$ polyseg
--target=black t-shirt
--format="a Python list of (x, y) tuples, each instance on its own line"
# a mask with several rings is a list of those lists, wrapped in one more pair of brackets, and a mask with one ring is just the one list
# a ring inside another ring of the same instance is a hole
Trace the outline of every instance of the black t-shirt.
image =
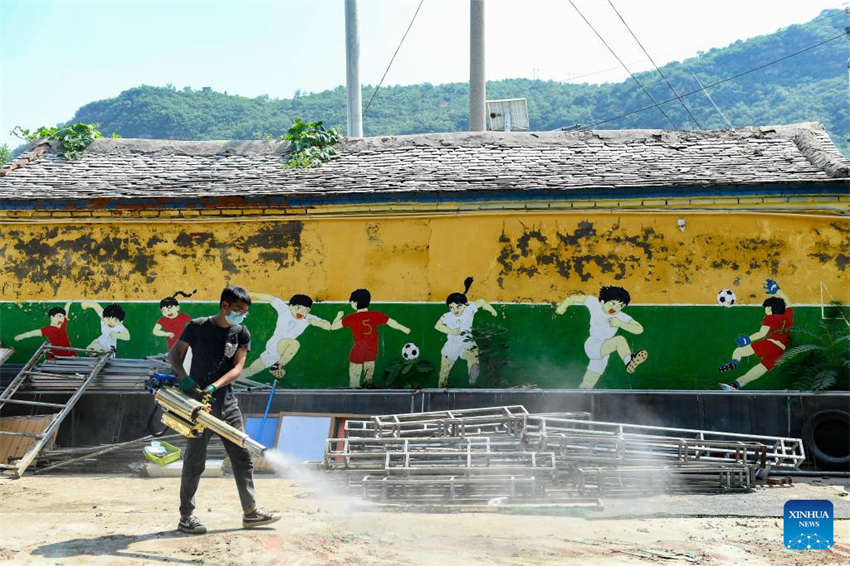
[(240, 348), (250, 349), (250, 333), (246, 327), (239, 325), (233, 325), (227, 328), (222, 328), (215, 323), (215, 317), (201, 317), (193, 320), (187, 324), (180, 336), (180, 340), (189, 344), (192, 349), (192, 357), (190, 375), (200, 387), (206, 387), (233, 368), (236, 351)]

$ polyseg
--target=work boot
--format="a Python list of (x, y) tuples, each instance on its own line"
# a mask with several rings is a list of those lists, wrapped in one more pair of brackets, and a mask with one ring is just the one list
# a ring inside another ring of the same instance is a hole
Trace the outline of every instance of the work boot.
[(253, 512), (244, 514), (243, 519), (243, 528), (252, 528), (273, 523), (281, 519), (279, 514), (266, 512), (259, 508), (256, 508)]
[(202, 524), (198, 518), (193, 515), (188, 517), (181, 517), (181, 518), (178, 524), (178, 531), (189, 534), (205, 534), (207, 530), (206, 526)]

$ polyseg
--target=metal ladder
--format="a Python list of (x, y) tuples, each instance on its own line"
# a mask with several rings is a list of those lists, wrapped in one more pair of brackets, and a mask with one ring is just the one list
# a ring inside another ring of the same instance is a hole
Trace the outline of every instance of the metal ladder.
[[(77, 348), (55, 346), (44, 341), (17, 375), (0, 395), (0, 411), (5, 404), (30, 406), (40, 408), (59, 409), (45, 429), (39, 434), (26, 433), (0, 430), (0, 435), (28, 437), (35, 440), (24, 455), (13, 464), (0, 461), (0, 472), (20, 478), (27, 468), (56, 432), (63, 421), (73, 408), (88, 386), (100, 373), (106, 364), (114, 355), (114, 351), (98, 352)], [(16, 399), (12, 398), (27, 379), (34, 375), (67, 379), (72, 376), (65, 374), (51, 374), (38, 369), (37, 364), (47, 352), (57, 350), (80, 352), (90, 355), (93, 362), (88, 375), (78, 374), (79, 383), (69, 399), (64, 403), (54, 403)]]

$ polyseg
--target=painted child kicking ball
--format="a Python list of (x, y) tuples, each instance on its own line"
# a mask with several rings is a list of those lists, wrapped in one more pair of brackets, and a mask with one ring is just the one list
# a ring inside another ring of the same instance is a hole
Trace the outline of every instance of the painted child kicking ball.
[(86, 349), (98, 351), (106, 351), (117, 348), (117, 340), (130, 341), (130, 333), (123, 324), (125, 317), (125, 312), (121, 306), (115, 303), (102, 307), (96, 302), (87, 301), (80, 304), (83, 309), (92, 309), (97, 313), (101, 320), (101, 335), (93, 340)]
[(578, 388), (593, 388), (606, 368), (611, 353), (615, 352), (621, 357), (628, 373), (633, 373), (637, 367), (647, 359), (648, 355), (647, 351), (642, 349), (632, 353), (625, 337), (616, 335), (619, 328), (636, 335), (643, 332), (643, 326), (627, 314), (621, 311), (630, 303), (630, 295), (624, 288), (613, 286), (602, 286), (598, 298), (588, 295), (575, 295), (565, 298), (556, 308), (556, 315), (563, 315), (570, 305), (585, 305), (590, 313), (589, 335), (584, 345), (585, 352), (589, 359), (589, 365)]
[(352, 291), (349, 298), (349, 304), (355, 312), (343, 318), (341, 310), (331, 324), (331, 330), (337, 330), (345, 327), (351, 331), (353, 339), (353, 345), (349, 355), (349, 387), (354, 388), (361, 388), (361, 377), (368, 388), (372, 386), (376, 360), (378, 356), (379, 336), (378, 330), (379, 326), (386, 325), (405, 334), (410, 334), (410, 329), (381, 312), (368, 310), (371, 303), (371, 295), (369, 291), (363, 288)]
[(455, 292), (447, 296), (446, 301), (449, 311), (441, 316), (435, 325), (436, 330), (447, 335), (446, 342), (441, 350), (441, 362), (438, 387), (447, 387), (449, 374), (458, 358), (463, 358), (467, 364), (469, 385), (475, 385), (480, 371), (478, 346), (472, 338), (471, 331), (475, 314), (480, 309), (484, 309), (494, 317), (498, 314), (491, 305), (483, 299), (479, 299), (470, 303), (466, 297), (474, 278), (468, 276), (464, 282), (464, 293)]
[(736, 338), (737, 346), (732, 353), (731, 360), (718, 368), (720, 372), (735, 370), (744, 358), (752, 356), (758, 357), (760, 361), (730, 384), (717, 383), (723, 390), (738, 391), (748, 384), (760, 378), (775, 366), (788, 347), (794, 322), (793, 309), (790, 305), (790, 300), (774, 279), (767, 279), (764, 284), (765, 293), (770, 296), (763, 301), (764, 316), (759, 330), (750, 335), (742, 334)]

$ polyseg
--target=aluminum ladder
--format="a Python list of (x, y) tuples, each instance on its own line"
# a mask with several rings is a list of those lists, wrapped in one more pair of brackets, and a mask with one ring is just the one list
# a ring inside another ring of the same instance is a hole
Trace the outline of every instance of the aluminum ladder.
[[(0, 395), (0, 411), (6, 404), (28, 406), (45, 409), (58, 409), (45, 429), (37, 434), (0, 430), (0, 435), (9, 436), (29, 437), (35, 440), (24, 455), (14, 463), (0, 462), (0, 472), (19, 478), (57, 431), (60, 425), (73, 408), (88, 386), (100, 373), (106, 364), (114, 355), (114, 350), (98, 352), (77, 348), (55, 346), (44, 342)], [(65, 403), (55, 403), (17, 399), (12, 398), (29, 377), (36, 375), (40, 377), (68, 379), (72, 377), (79, 379), (76, 389)], [(58, 350), (74, 351), (89, 355), (92, 362), (87, 375), (79, 373), (74, 376), (47, 373), (39, 369), (38, 364), (48, 351)]]

